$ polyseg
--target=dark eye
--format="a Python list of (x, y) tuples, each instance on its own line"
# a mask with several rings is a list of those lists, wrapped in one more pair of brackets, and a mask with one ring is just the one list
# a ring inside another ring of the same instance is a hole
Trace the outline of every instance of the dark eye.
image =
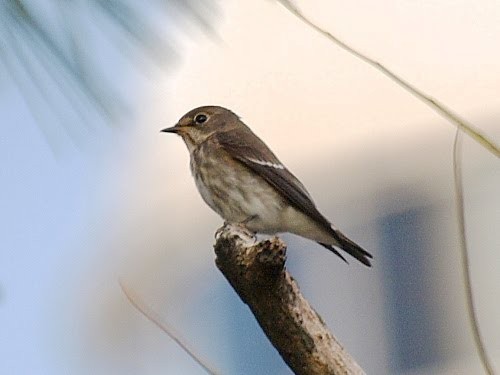
[(207, 121), (208, 117), (204, 114), (197, 114), (194, 119), (195, 123), (200, 124), (201, 124)]

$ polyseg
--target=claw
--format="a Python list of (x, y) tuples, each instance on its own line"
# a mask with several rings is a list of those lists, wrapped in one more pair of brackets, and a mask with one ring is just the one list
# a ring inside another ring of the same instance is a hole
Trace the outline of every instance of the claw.
[(218, 239), (227, 225), (229, 223), (225, 222), (224, 221), (223, 226), (222, 226), (216, 230), (215, 234), (214, 236), (216, 240)]

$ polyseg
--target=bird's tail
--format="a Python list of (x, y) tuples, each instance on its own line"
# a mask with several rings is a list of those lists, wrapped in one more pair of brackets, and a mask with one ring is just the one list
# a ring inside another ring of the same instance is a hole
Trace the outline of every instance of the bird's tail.
[[(334, 237), (337, 243), (339, 243), (335, 246), (346, 252), (368, 267), (371, 267), (370, 259), (374, 257), (339, 231), (334, 229)], [(319, 244), (328, 249), (334, 253), (347, 263), (348, 263), (346, 259), (331, 245), (319, 242)]]

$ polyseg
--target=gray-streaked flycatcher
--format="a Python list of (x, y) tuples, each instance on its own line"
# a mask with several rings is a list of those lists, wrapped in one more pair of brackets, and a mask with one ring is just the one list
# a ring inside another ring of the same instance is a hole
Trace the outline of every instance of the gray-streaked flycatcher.
[(372, 256), (338, 230), (319, 212), (302, 183), (284, 166), (267, 146), (230, 110), (217, 106), (204, 106), (192, 110), (183, 116), (174, 127), (165, 128), (161, 131), (179, 134), (186, 144), (190, 154), (190, 166), (198, 189), (205, 202), (227, 222), (244, 224), (249, 230), (259, 233), (272, 234), (283, 232), (289, 232), (315, 241), (333, 252), (346, 262), (345, 258), (333, 247), (343, 250), (367, 266), (372, 266), (369, 260)]

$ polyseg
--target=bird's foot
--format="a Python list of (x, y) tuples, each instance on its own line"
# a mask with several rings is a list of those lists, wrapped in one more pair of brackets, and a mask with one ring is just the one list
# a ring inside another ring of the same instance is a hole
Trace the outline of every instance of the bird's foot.
[(225, 221), (224, 221), (223, 225), (219, 228), (216, 231), (214, 236), (216, 240), (218, 239), (226, 227), (229, 223)]
[(226, 221), (224, 221), (223, 226), (218, 229), (215, 233), (215, 239), (218, 239), (219, 237), (226, 227), (232, 225), (237, 226), (244, 230), (246, 232), (252, 237), (255, 237), (256, 233), (256, 232), (249, 229), (247, 225), (248, 223), (257, 218), (258, 218), (258, 214), (255, 214), (248, 217), (242, 221), (240, 222), (234, 223)]

